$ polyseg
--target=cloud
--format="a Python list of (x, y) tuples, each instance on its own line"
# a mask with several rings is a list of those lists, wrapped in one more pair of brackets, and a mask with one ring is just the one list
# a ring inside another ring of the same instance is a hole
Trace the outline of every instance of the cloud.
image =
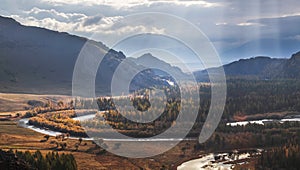
[(24, 18), (17, 15), (12, 15), (12, 17), (21, 23), (26, 23), (26, 25), (33, 26), (41, 27), (46, 28), (53, 30), (56, 30), (62, 32), (70, 32), (70, 31), (75, 29), (79, 25), (76, 23), (68, 23), (56, 20), (57, 19), (49, 18), (37, 19), (33, 17), (28, 17)]
[(142, 32), (163, 33), (169, 29), (177, 29), (180, 34), (193, 39), (193, 36), (170, 23), (164, 28), (153, 27), (151, 23), (146, 21), (141, 25), (137, 24), (119, 23), (120, 20), (126, 16), (137, 13), (152, 12), (166, 13), (183, 18), (197, 26), (212, 42), (216, 47), (218, 51), (234, 48), (242, 45), (255, 39), (263, 39), (268, 38), (287, 39), (291, 38), (298, 39), (300, 34), (299, 27), (299, 11), (300, 1), (296, 0), (287, 0), (283, 1), (277, 0), (265, 0), (263, 1), (257, 0), (246, 1), (238, 0), (142, 0), (44, 0), (2, 0), (0, 8), (0, 15), (10, 16), (25, 25), (30, 25), (42, 27), (59, 31), (67, 32), (81, 36), (88, 37), (94, 34), (98, 35), (96, 40), (101, 41), (107, 44), (119, 38), (121, 34), (129, 35)]
[(224, 10), (224, 15), (229, 18), (233, 21), (240, 22), (245, 22), (246, 20), (264, 18), (274, 18), (295, 13), (299, 13), (299, 11), (297, 7), (300, 5), (300, 1), (296, 0), (287, 0), (283, 1), (279, 0), (263, 0), (265, 1), (257, 0), (246, 1), (238, 0), (218, 0), (218, 2), (224, 2), (226, 5), (226, 9), (228, 10)]
[(299, 41), (300, 41), (300, 35), (296, 35), (290, 38), (296, 40)]
[(300, 32), (299, 27), (300, 29), (300, 15), (291, 15), (293, 16), (289, 16), (270, 18), (264, 18), (253, 20), (248, 21), (251, 22), (258, 24), (265, 25), (261, 29), (262, 36), (268, 37), (268, 38), (276, 36), (283, 39), (283, 38), (297, 36)]
[(86, 18), (84, 22), (83, 21), (83, 26), (87, 26), (96, 24), (104, 17), (101, 15), (96, 15), (98, 16), (93, 16)]
[(239, 23), (236, 25), (241, 26), (264, 26), (262, 24), (250, 22), (242, 22), (244, 23)]
[(61, 22), (74, 22), (78, 21), (82, 18), (86, 17), (86, 15), (77, 13), (68, 13), (58, 12), (54, 9), (46, 10), (48, 9), (40, 9), (36, 7), (35, 7), (28, 11), (23, 12), (28, 16), (30, 16), (40, 20), (47, 18), (51, 18)]
[(43, 0), (43, 2), (51, 4), (57, 6), (66, 5), (70, 5), (70, 4), (74, 5), (78, 5), (91, 6), (96, 5), (111, 6), (118, 9), (127, 7), (132, 7), (137, 6), (144, 5), (148, 6), (154, 4), (173, 4), (185, 6), (198, 5), (207, 8), (220, 6), (222, 4), (218, 3), (214, 2), (214, 3), (202, 0)]

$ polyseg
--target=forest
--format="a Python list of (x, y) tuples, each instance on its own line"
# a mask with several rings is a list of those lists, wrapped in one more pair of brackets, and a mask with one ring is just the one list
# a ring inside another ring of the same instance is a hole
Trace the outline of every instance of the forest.
[[(29, 123), (36, 126), (44, 127), (81, 137), (85, 136), (84, 128), (92, 133), (104, 133), (108, 134), (111, 127), (126, 135), (137, 137), (147, 137), (154, 136), (161, 133), (173, 125), (176, 121), (181, 120), (182, 125), (193, 121), (187, 119), (182, 121), (178, 115), (181, 110), (185, 114), (191, 114), (192, 110), (198, 110), (198, 114), (197, 119), (193, 128), (188, 136), (192, 137), (198, 136), (207, 115), (210, 105), (210, 86), (206, 84), (200, 86), (200, 104), (186, 104), (193, 102), (193, 98), (197, 98), (195, 91), (198, 88), (192, 88), (180, 89), (188, 93), (193, 97), (188, 101), (180, 98), (180, 92), (178, 87), (170, 87), (163, 89), (166, 96), (160, 97), (156, 97), (149, 101), (149, 96), (155, 96), (155, 91), (139, 91), (130, 96), (120, 98), (102, 97), (95, 99), (88, 99), (76, 98), (71, 102), (67, 104), (59, 104), (62, 106), (53, 109), (54, 111), (48, 112), (41, 112), (35, 111), (37, 116), (30, 118)], [(220, 127), (224, 123), (234, 121), (269, 118), (274, 119), (280, 119), (286, 116), (297, 114), (300, 110), (300, 81), (296, 80), (274, 80), (270, 81), (264, 80), (228, 80), (227, 87), (227, 97), (223, 115)], [(73, 119), (74, 117), (89, 114), (96, 114), (95, 118), (79, 122)], [(165, 105), (163, 109), (155, 107), (162, 103)], [(147, 119), (155, 120), (151, 122), (137, 122)], [(127, 106), (132, 105), (134, 109)], [(275, 112), (279, 114), (269, 114)], [(160, 116), (156, 118), (159, 112)], [(75, 111), (71, 108), (76, 108)]]
[(267, 152), (263, 152), (261, 156), (258, 160), (255, 168), (260, 170), (271, 169), (284, 169), (295, 170), (299, 169), (300, 165), (300, 149), (299, 144), (292, 143), (288, 143), (280, 147), (276, 147), (269, 150)]
[[(293, 169), (299, 165), (284, 163), (291, 162), (299, 158), (300, 126), (300, 122), (269, 122), (264, 125), (254, 124), (233, 127), (226, 125), (227, 122), (268, 118), (269, 119), (281, 119), (287, 116), (299, 115), (300, 107), (300, 81), (296, 80), (249, 80), (229, 79), (227, 83), (228, 94), (222, 119), (218, 127), (209, 140), (202, 144), (196, 144), (192, 146), (195, 151), (203, 150), (207, 152), (214, 152), (229, 151), (234, 149), (253, 148), (264, 148), (265, 150), (256, 160), (256, 169), (269, 169), (274, 166), (283, 169)], [(85, 137), (87, 132), (93, 135), (97, 134), (101, 137), (108, 137), (111, 131), (110, 126), (122, 134), (138, 138), (154, 136), (163, 132), (177, 122), (179, 111), (182, 110), (184, 114), (190, 114), (191, 110), (198, 109), (198, 117), (192, 129), (186, 137), (198, 137), (200, 131), (206, 118), (210, 105), (210, 85), (203, 83), (200, 87), (200, 104), (192, 104), (191, 107), (185, 107), (186, 103), (194, 101), (192, 100), (186, 101), (180, 98), (180, 90), (176, 87), (163, 89), (165, 96), (152, 99), (150, 103), (149, 96), (153, 96), (155, 92), (144, 91), (140, 91), (130, 96), (117, 98), (105, 97), (94, 99), (84, 99), (78, 98), (58, 109), (53, 109), (58, 111), (36, 113), (38, 114), (30, 119), (29, 123), (40, 127), (44, 127), (66, 133), (76, 136)], [(95, 118), (82, 121), (73, 120), (75, 116), (95, 114)], [(181, 89), (195, 97), (197, 88)], [(136, 109), (141, 112), (135, 112), (127, 106), (119, 110), (117, 105), (126, 106), (129, 102)], [(154, 118), (154, 121), (143, 123), (135, 121)], [(165, 106), (163, 110), (156, 107), (160, 102)], [(181, 124), (190, 123), (190, 120), (183, 120)], [(162, 112), (161, 116), (155, 118), (158, 112)], [(276, 161), (278, 158), (287, 161)], [(187, 148), (183, 147), (183, 152)]]
[(6, 151), (0, 150), (0, 153), (1, 169), (19, 169), (30, 170), (34, 169), (53, 170), (75, 170), (77, 169), (77, 165), (75, 159), (72, 154), (64, 154), (66, 153), (59, 154), (56, 152), (49, 152), (44, 156), (43, 157), (42, 153), (38, 150), (33, 153), (32, 153), (28, 151), (23, 152), (21, 151), (15, 150), (15, 152), (12, 150)]
[(237, 126), (233, 127), (222, 124), (217, 128), (215, 132), (210, 139), (206, 142), (202, 144), (198, 144), (194, 146), (195, 149), (202, 150), (212, 151), (231, 150), (238, 148), (240, 149), (245, 148), (262, 148), (279, 147), (291, 143), (295, 145), (299, 145), (300, 141), (300, 122), (291, 122), (279, 123), (273, 122), (275, 123), (270, 123), (266, 125), (250, 124), (243, 126)]

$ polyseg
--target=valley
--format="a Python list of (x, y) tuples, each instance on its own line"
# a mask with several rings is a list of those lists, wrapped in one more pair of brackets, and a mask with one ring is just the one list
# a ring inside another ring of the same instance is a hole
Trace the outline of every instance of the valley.
[[(139, 130), (137, 134), (135, 131), (136, 125), (125, 121), (124, 117), (116, 116), (119, 114), (112, 110), (105, 115), (106, 111), (97, 113), (95, 111), (81, 110), (90, 106), (89, 102), (94, 103), (93, 100), (78, 100), (72, 103), (72, 98), (66, 96), (57, 98), (57, 96), (47, 96), (46, 102), (44, 96), (34, 95), (28, 95), (31, 101), (42, 101), (44, 105), (33, 107), (27, 110), (19, 111), (1, 112), (3, 116), (11, 115), (7, 120), (1, 121), (1, 148), (5, 150), (11, 149), (21, 151), (31, 150), (32, 151), (40, 150), (44, 154), (53, 151), (60, 153), (71, 153), (75, 158), (79, 169), (86, 169), (94, 167), (108, 168), (122, 164), (126, 164), (126, 167), (150, 169), (157, 168), (175, 169), (186, 161), (198, 158), (202, 161), (203, 156), (208, 155), (229, 152), (236, 150), (240, 153), (247, 152), (257, 149), (261, 149), (268, 152), (281, 146), (290, 147), (297, 146), (297, 141), (299, 141), (300, 123), (297, 116), (299, 114), (297, 98), (291, 96), (298, 94), (299, 86), (288, 81), (255, 81), (231, 80), (228, 87), (228, 91), (236, 91), (229, 94), (223, 117), (219, 126), (209, 140), (202, 144), (198, 143), (197, 139), (205, 117), (205, 113), (209, 106), (209, 87), (207, 83), (202, 84), (200, 94), (202, 97), (198, 118), (193, 128), (185, 139), (180, 142), (177, 146), (165, 153), (148, 159), (136, 159), (119, 157), (104, 150), (89, 139), (85, 139), (85, 130), (97, 130), (101, 137), (100, 139), (111, 149), (115, 149), (116, 143), (121, 142), (126, 142), (127, 146), (134, 145), (137, 141), (122, 141), (122, 139), (108, 142), (115, 139), (111, 136), (105, 137), (105, 128), (100, 126), (100, 131), (95, 128), (94, 123), (99, 123), (98, 116), (104, 116), (106, 120), (118, 131), (124, 134), (135, 137), (147, 137), (161, 132), (164, 128), (168, 128), (168, 123), (163, 126), (157, 126), (159, 123), (154, 126), (148, 123), (143, 126), (138, 124)], [(260, 155), (253, 157), (247, 157), (245, 163), (241, 164), (234, 163), (229, 167), (252, 167), (253, 169), (259, 165)], [(108, 98), (105, 100), (100, 98), (95, 100), (98, 106), (103, 109), (108, 108), (114, 109), (113, 104)], [(37, 126), (41, 128), (38, 133), (29, 128), (30, 125), (20, 124), (20, 120), (29, 116), (26, 120), (33, 120), (31, 127)], [(172, 114), (166, 114), (155, 121), (163, 120), (166, 122), (170, 121), (170, 126), (173, 120), (172, 116), (177, 116)], [(263, 119), (284, 119), (289, 121), (270, 121), (263, 125), (259, 122)], [(277, 100), (276, 105), (270, 103), (260, 104), (266, 101), (265, 96), (272, 96), (269, 100)], [(76, 113), (72, 109), (77, 102), (82, 104), (78, 106)], [(141, 146), (147, 146), (149, 141), (140, 141)], [(51, 120), (51, 124), (56, 123), (57, 125), (50, 127), (46, 120)], [(253, 93), (253, 89), (261, 89), (261, 93)], [(146, 104), (148, 103), (138, 98), (139, 102)], [(48, 130), (55, 132), (42, 134)], [(228, 123), (237, 122), (229, 127)], [(141, 110), (145, 105), (138, 105)], [(64, 138), (57, 137), (64, 133)], [(6, 94), (7, 99), (12, 97), (8, 94)], [(161, 143), (170, 143), (167, 140)], [(271, 111), (264, 114), (265, 110)], [(250, 124), (243, 123), (241, 123), (250, 121)], [(286, 99), (289, 99), (289, 103), (286, 103)], [(18, 99), (14, 104), (18, 105)], [(214, 161), (210, 157), (208, 161)], [(235, 105), (238, 100), (239, 106)], [(120, 98), (117, 100), (124, 100), (124, 98)], [(89, 164), (91, 160), (95, 163)], [(85, 117), (81, 121), (80, 117)], [(273, 94), (274, 89), (277, 93)], [(243, 104), (244, 100), (248, 101)], [(10, 107), (14, 107), (13, 103)]]
[[(27, 26), (12, 18), (0, 16), (0, 169), (84, 169), (132, 169), (136, 170), (173, 169), (299, 169), (300, 149), (300, 51), (296, 47), (299, 43), (299, 34), (295, 37), (285, 37), (284, 41), (294, 42), (288, 56), (266, 56), (259, 54), (249, 58), (238, 56), (238, 60), (212, 68), (203, 68), (192, 60), (188, 60), (200, 70), (185, 73), (180, 68), (165, 62), (158, 52), (156, 57), (148, 51), (134, 59), (123, 51), (108, 48), (103, 42), (67, 33), (34, 26)], [(224, 86), (226, 94), (225, 106), (218, 102), (212, 104), (213, 88)], [(100, 15), (95, 19), (109, 25), (116, 19)], [(83, 55), (83, 67), (79, 67), (79, 77), (74, 76), (78, 60)], [(184, 57), (189, 57), (177, 47), (167, 44), (168, 48), (173, 49)], [(252, 49), (250, 40), (236, 49)], [(215, 81), (224, 70), (226, 78), (224, 83)], [(247, 22), (234, 25), (241, 27), (257, 25)], [(208, 139), (199, 144), (203, 130)], [(95, 20), (85, 15), (80, 21)], [(61, 17), (79, 17), (76, 13)], [(116, 71), (121, 74), (115, 77), (118, 83), (113, 84)], [(109, 29), (109, 35), (119, 35)], [(270, 42), (271, 40), (262, 39), (261, 42)], [(82, 84), (76, 84), (77, 77)], [(149, 68), (154, 65), (161, 69)], [(269, 44), (259, 44), (259, 48)], [(92, 61), (84, 60), (92, 56)], [(75, 27), (84, 27), (85, 23)], [(123, 70), (117, 70), (123, 64)], [(147, 45), (152, 43), (143, 40)], [(221, 114), (215, 114), (221, 109)], [(212, 109), (214, 114), (209, 114)], [(239, 36), (239, 40), (245, 38)], [(98, 70), (92, 70), (97, 66)]]

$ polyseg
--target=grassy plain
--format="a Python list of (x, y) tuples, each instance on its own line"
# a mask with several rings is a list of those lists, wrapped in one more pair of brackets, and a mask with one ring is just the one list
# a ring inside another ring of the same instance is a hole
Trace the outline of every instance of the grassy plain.
[[(186, 142), (182, 142), (182, 143), (171, 150), (161, 155), (149, 158), (141, 159), (133, 159), (117, 156), (107, 152), (101, 153), (102, 149), (96, 148), (94, 144), (90, 141), (83, 141), (79, 147), (76, 151), (75, 144), (79, 142), (77, 139), (68, 139), (65, 141), (67, 143), (67, 147), (63, 150), (56, 148), (56, 144), (51, 144), (51, 140), (56, 140), (55, 137), (51, 137), (45, 142), (41, 142), (41, 140), (45, 139), (43, 134), (38, 133), (29, 129), (24, 128), (18, 126), (16, 122), (12, 121), (0, 121), (0, 148), (6, 150), (11, 149), (20, 151), (24, 151), (28, 150), (34, 152), (39, 149), (43, 154), (45, 154), (52, 151), (56, 151), (60, 154), (65, 153), (72, 153), (76, 159), (77, 163), (79, 169), (139, 169), (160, 169), (164, 167), (174, 169), (181, 163), (185, 160), (188, 160), (196, 156), (201, 153), (194, 153), (192, 149), (185, 150), (185, 156), (182, 155), (181, 146), (186, 145)], [(193, 143), (195, 144), (196, 141), (189, 141), (189, 145)]]
[[(179, 144), (170, 150), (162, 154), (152, 157), (140, 159), (127, 158), (118, 156), (108, 152), (103, 152), (103, 149), (99, 148), (91, 141), (82, 141), (79, 145), (78, 149), (75, 148), (79, 141), (78, 139), (69, 139), (62, 141), (59, 140), (54, 137), (50, 137), (46, 142), (44, 135), (29, 129), (18, 126), (18, 118), (12, 118), (7, 121), (0, 121), (0, 149), (8, 150), (11, 149), (21, 151), (28, 151), (34, 152), (39, 149), (44, 154), (49, 152), (56, 151), (60, 154), (65, 153), (69, 153), (73, 154), (76, 160), (78, 168), (83, 170), (94, 169), (137, 169), (135, 170), (144, 169), (176, 169), (178, 165), (191, 159), (198, 158), (205, 153), (203, 150), (195, 150), (194, 147), (197, 144), (198, 140), (184, 141), (180, 142)], [(12, 101), (1, 105), (1, 111), (0, 116), (11, 115), (14, 117), (18, 113), (25, 114), (26, 110), (23, 109), (28, 106), (28, 100), (35, 100), (45, 102), (48, 100), (55, 102), (62, 100), (68, 100), (68, 97), (64, 96), (39, 95), (13, 94), (0, 94), (0, 101)], [(67, 146), (63, 149), (51, 141), (65, 142)], [(128, 147), (137, 147), (135, 143)], [(126, 153), (126, 148), (122, 150)], [(18, 104), (22, 102), (22, 105)], [(150, 150), (154, 148), (149, 148)]]

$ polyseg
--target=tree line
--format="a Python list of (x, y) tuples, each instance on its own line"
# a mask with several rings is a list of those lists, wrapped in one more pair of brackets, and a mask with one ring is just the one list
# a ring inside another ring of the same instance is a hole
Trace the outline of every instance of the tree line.
[(44, 157), (42, 154), (38, 149), (37, 151), (32, 153), (28, 151), (23, 152), (21, 151), (15, 151), (11, 150), (7, 151), (0, 150), (0, 168), (3, 169), (14, 169), (35, 170), (41, 169), (46, 170), (76, 170), (77, 168), (76, 160), (72, 154), (64, 154), (66, 153), (59, 154), (56, 152), (48, 152)]

